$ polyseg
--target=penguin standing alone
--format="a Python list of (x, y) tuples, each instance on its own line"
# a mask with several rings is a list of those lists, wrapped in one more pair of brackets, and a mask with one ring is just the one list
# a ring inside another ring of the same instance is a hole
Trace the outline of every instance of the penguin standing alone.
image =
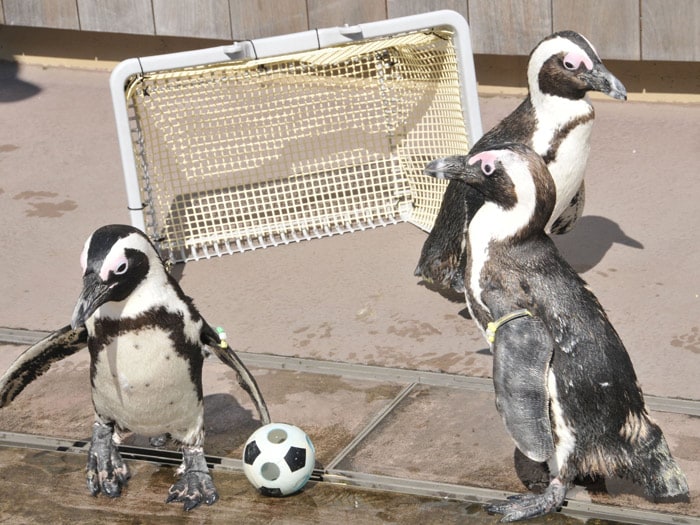
[(649, 496), (655, 499), (688, 498), (687, 480), (672, 457), (662, 431), (650, 418), (628, 353), (594, 294), (560, 254), (545, 232), (556, 199), (554, 183), (540, 155), (523, 144), (507, 144), (488, 151), (436, 160), (428, 165), (425, 173), (466, 185), (481, 194), (484, 203), (472, 218), (467, 231), (466, 294), (469, 311), (490, 343), (494, 357), (493, 374), (497, 408), (518, 449), (532, 461), (548, 463), (551, 480), (543, 495), (526, 494), (486, 507), (489, 511), (504, 514), (503, 522), (543, 515), (562, 506), (568, 488), (579, 475), (624, 476), (642, 485)]
[[(547, 226), (547, 232), (560, 234), (569, 231), (582, 213), (585, 197), (583, 178), (589, 153), (589, 140), (594, 118), (594, 109), (586, 97), (588, 91), (599, 91), (613, 98), (626, 100), (626, 90), (620, 81), (607, 70), (590, 42), (578, 33), (571, 31), (562, 31), (545, 38), (531, 51), (527, 72), (529, 91), (525, 100), (510, 114), (478, 140), (471, 150), (472, 154), (490, 149), (495, 145), (510, 142), (525, 143), (544, 158), (553, 178), (556, 189), (556, 205)], [(445, 191), (440, 209), (432, 229), (423, 245), (420, 258), (414, 274), (427, 280), (464, 292), (464, 235), (470, 219), (482, 203), (482, 196), (467, 185), (451, 181)]]
[(254, 378), (235, 354), (205, 321), (174, 279), (167, 273), (153, 245), (140, 230), (127, 225), (110, 225), (99, 228), (87, 240), (81, 256), (83, 272), (83, 289), (74, 311), (70, 327), (63, 328), (24, 352), (0, 380), (0, 407), (8, 404), (27, 384), (47, 370), (52, 363), (77, 351), (87, 343), (91, 357), (90, 376), (95, 417), (87, 464), (87, 485), (92, 496), (101, 492), (110, 497), (118, 497), (130, 474), (118, 450), (121, 432), (130, 431), (147, 436), (169, 435), (182, 444), (183, 463), (178, 470), (180, 477), (170, 488), (167, 500), (183, 502), (185, 510), (190, 510), (202, 503), (212, 504), (219, 498), (204, 457), (202, 368), (205, 354), (209, 349), (237, 372), (241, 386), (251, 395), (264, 425), (270, 422), (268, 410)]

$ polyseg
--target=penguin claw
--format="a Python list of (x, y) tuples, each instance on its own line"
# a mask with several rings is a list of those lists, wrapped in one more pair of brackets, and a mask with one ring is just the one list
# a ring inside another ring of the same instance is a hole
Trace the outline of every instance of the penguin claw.
[(130, 476), (128, 468), (119, 454), (118, 447), (112, 442), (113, 426), (95, 423), (86, 467), (87, 474), (86, 479), (88, 489), (91, 495), (96, 496), (101, 492), (111, 498), (119, 497)]
[(533, 493), (511, 496), (507, 498), (508, 502), (489, 504), (484, 507), (489, 514), (503, 514), (501, 522), (511, 522), (540, 516), (558, 510), (564, 505), (566, 493), (566, 485), (555, 479), (550, 484), (547, 488), (544, 493), (538, 495)]
[(181, 475), (180, 479), (170, 487), (166, 503), (170, 503), (174, 501), (182, 502), (185, 512), (194, 509), (203, 502), (210, 506), (218, 500), (219, 496), (207, 466), (202, 447), (194, 447), (182, 446), (183, 462), (178, 471)]
[(203, 502), (209, 505), (214, 504), (219, 498), (218, 493), (213, 483), (211, 476), (208, 472), (194, 471), (191, 470), (184, 473), (181, 478), (169, 488), (169, 494), (166, 500), (166, 504), (175, 501), (182, 502), (184, 511), (189, 511), (197, 507)]

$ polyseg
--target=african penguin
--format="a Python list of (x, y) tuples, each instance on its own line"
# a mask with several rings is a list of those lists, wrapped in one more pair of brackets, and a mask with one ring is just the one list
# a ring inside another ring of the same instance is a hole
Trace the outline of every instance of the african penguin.
[(426, 173), (467, 185), (482, 196), (484, 203), (472, 217), (467, 233), (466, 288), (467, 303), (472, 316), (489, 341), (494, 356), (493, 375), (497, 408), (518, 449), (534, 462), (547, 462), (552, 480), (543, 494), (518, 495), (506, 503), (490, 505), (487, 510), (503, 514), (506, 522), (540, 515), (562, 507), (568, 487), (579, 475), (624, 476), (642, 485), (651, 498), (688, 498), (687, 480), (672, 457), (662, 431), (650, 418), (628, 353), (593, 292), (559, 253), (545, 230), (556, 202), (556, 187), (541, 156), (524, 144), (507, 144), (466, 156), (454, 156), (429, 163)]
[[(589, 152), (589, 140), (594, 118), (594, 110), (585, 94), (592, 90), (602, 92), (616, 99), (626, 99), (626, 88), (606, 69), (591, 43), (578, 33), (571, 31), (562, 31), (549, 36), (539, 43), (530, 54), (527, 72), (529, 91), (525, 101), (474, 144), (470, 153), (488, 150), (494, 145), (506, 142), (526, 143), (543, 157), (552, 175), (556, 189), (556, 203), (552, 216), (547, 225), (547, 232), (564, 233), (570, 230), (582, 213), (585, 197), (583, 179)], [(414, 274), (427, 280), (460, 291), (464, 290), (464, 234), (470, 218), (482, 203), (481, 195), (464, 184), (451, 181), (444, 194), (441, 206), (433, 227), (422, 248), (420, 259)]]
[(123, 432), (130, 431), (146, 436), (162, 436), (166, 434), (181, 443), (183, 461), (178, 471), (180, 478), (170, 487), (167, 502), (176, 501), (183, 502), (185, 510), (190, 510), (202, 503), (213, 504), (218, 498), (203, 452), (204, 439), (202, 371), (204, 356), (210, 351), (237, 372), (241, 386), (251, 395), (264, 425), (270, 422), (269, 413), (255, 380), (241, 361), (214, 329), (208, 325), (174, 279), (167, 272), (153, 245), (140, 230), (127, 225), (108, 225), (98, 229), (87, 239), (81, 256), (83, 287), (72, 317), (71, 325), (55, 332), (23, 353), (0, 380), (0, 406), (6, 405), (31, 381), (49, 368), (52, 363), (77, 351), (87, 343), (91, 358), (90, 377), (95, 418), (87, 463), (87, 486), (93, 496), (101, 492), (110, 497), (118, 497), (129, 478), (129, 471), (117, 448)]

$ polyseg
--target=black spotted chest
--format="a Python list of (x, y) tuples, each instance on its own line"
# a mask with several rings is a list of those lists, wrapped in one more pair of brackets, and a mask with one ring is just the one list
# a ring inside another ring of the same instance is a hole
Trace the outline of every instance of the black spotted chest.
[(96, 347), (96, 341), (91, 341), (92, 371), (91, 378), (93, 403), (97, 414), (103, 419), (116, 422), (120, 427), (148, 436), (168, 432), (176, 436), (187, 435), (194, 427), (201, 426), (202, 412), (201, 373), (201, 354), (186, 355), (175, 350), (174, 342), (169, 333), (156, 327), (145, 327), (138, 330), (122, 333), (110, 340), (104, 340)]

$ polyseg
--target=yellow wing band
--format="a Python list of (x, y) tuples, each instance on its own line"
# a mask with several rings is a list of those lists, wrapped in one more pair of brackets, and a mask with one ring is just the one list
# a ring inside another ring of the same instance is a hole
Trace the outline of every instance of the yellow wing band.
[(497, 330), (503, 325), (512, 320), (522, 317), (528, 316), (532, 317), (532, 314), (526, 309), (521, 309), (512, 312), (501, 317), (495, 321), (489, 322), (486, 329), (486, 337), (489, 343), (494, 343)]

